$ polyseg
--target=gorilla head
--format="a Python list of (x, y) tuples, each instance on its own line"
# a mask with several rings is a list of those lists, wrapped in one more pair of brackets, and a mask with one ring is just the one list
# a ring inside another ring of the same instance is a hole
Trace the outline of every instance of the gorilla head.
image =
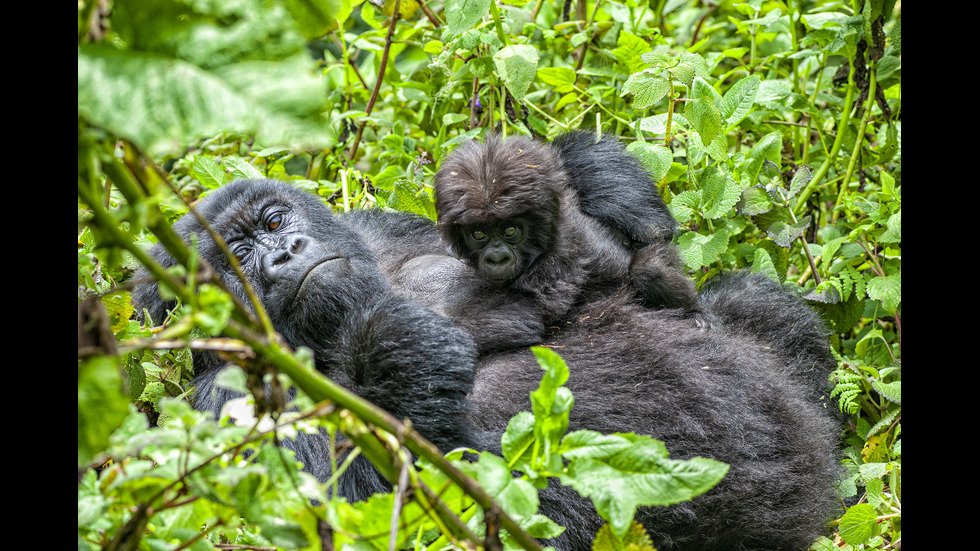
[(461, 144), (443, 164), (436, 177), (436, 206), (439, 213), (439, 227), (456, 254), (470, 263), (479, 277), (497, 287), (509, 286), (525, 273), (533, 270), (534, 263), (543, 255), (556, 250), (560, 227), (571, 208), (575, 208), (560, 162), (550, 149), (524, 138), (513, 138), (505, 142), (490, 137), (484, 146), (472, 141)]
[[(316, 368), (352, 391), (400, 418), (411, 417), (415, 429), (443, 450), (467, 443), (464, 422), (465, 398), (473, 379), (475, 348), (468, 336), (446, 319), (413, 302), (394, 296), (360, 236), (312, 194), (269, 180), (240, 180), (224, 186), (207, 196), (196, 208), (234, 255), (276, 329), (291, 347), (312, 349)], [(227, 256), (194, 215), (188, 213), (173, 225), (178, 235), (190, 243), (195, 235), (200, 258), (210, 266), (231, 292), (247, 304), (245, 288)], [(222, 362), (212, 353), (195, 354), (195, 407), (218, 414), (227, 400), (238, 396), (213, 384)], [(325, 434), (303, 434), (286, 444), (316, 477), (324, 481), (330, 476), (329, 439)], [(388, 487), (387, 482), (361, 457), (340, 481), (341, 493), (357, 500)], [(169, 305), (161, 299), (155, 283), (147, 281), (134, 289), (134, 303), (140, 313), (145, 309), (155, 321), (162, 320)], [(151, 253), (164, 265), (173, 266), (176, 261), (158, 244)]]

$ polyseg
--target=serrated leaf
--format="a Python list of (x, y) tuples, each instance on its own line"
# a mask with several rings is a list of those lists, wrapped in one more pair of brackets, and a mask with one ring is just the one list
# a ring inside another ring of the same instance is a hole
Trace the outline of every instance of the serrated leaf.
[[(570, 486), (583, 495), (591, 499), (601, 517), (610, 523), (615, 534), (621, 538), (630, 526), (637, 508), (643, 506), (664, 506), (688, 500), (708, 490), (720, 481), (728, 471), (728, 465), (713, 460), (697, 457), (686, 460), (673, 460), (668, 458), (667, 450), (663, 443), (650, 437), (631, 434), (601, 435), (589, 431), (578, 431), (569, 436), (585, 441), (600, 442), (598, 446), (585, 446), (589, 451), (570, 461), (561, 479), (563, 485)], [(622, 440), (622, 445), (610, 446), (610, 440), (617, 438)]]
[(490, 3), (491, 0), (446, 0), (444, 7), (447, 27), (446, 28), (447, 38), (456, 36), (470, 29), (485, 16), (489, 13)]
[(741, 191), (737, 183), (721, 170), (708, 170), (708, 174), (704, 175), (700, 188), (702, 203), (703, 216), (708, 219), (713, 219), (725, 216), (739, 200), (741, 196)]
[(867, 541), (872, 537), (877, 534), (877, 516), (874, 507), (866, 503), (851, 506), (840, 520), (839, 529), (839, 533), (842, 539), (847, 543), (853, 545), (858, 545)]
[(643, 526), (634, 520), (627, 531), (622, 538), (618, 537), (613, 531), (609, 523), (604, 524), (597, 533), (592, 546), (592, 551), (656, 551), (650, 538)]
[(722, 253), (727, 250), (730, 234), (724, 229), (720, 229), (711, 235), (703, 235), (693, 231), (686, 232), (678, 238), (678, 251), (687, 266), (696, 270), (716, 262)]
[(241, 157), (235, 156), (230, 156), (222, 159), (222, 165), (231, 173), (232, 179), (261, 179), (266, 176), (259, 170)]
[(771, 211), (774, 207), (766, 191), (758, 186), (752, 186), (743, 191), (737, 209), (740, 215), (753, 216)]
[(624, 84), (621, 94), (621, 97), (627, 94), (632, 94), (634, 98), (632, 107), (636, 109), (644, 109), (655, 104), (663, 98), (669, 90), (670, 86), (669, 81), (661, 76), (651, 69), (646, 69), (638, 73), (633, 73)]
[(222, 166), (211, 157), (203, 155), (196, 155), (191, 165), (191, 172), (198, 180), (202, 185), (208, 189), (216, 189), (228, 181), (228, 177)]
[(812, 173), (809, 167), (803, 166), (796, 171), (789, 185), (789, 194), (788, 199), (794, 198), (812, 179)]
[(702, 143), (710, 143), (718, 133), (722, 131), (721, 119), (721, 115), (714, 102), (714, 98), (707, 96), (688, 101), (685, 105), (685, 115), (694, 130), (700, 134)]
[(537, 49), (528, 45), (512, 45), (501, 49), (493, 57), (495, 66), (498, 74), (503, 80), (507, 88), (517, 101), (522, 100), (537, 72), (537, 65), (540, 55)]
[(797, 223), (792, 224), (782, 221), (777, 221), (771, 224), (767, 229), (767, 233), (772, 240), (780, 246), (786, 248), (790, 246), (793, 240), (802, 236), (810, 225), (811, 217), (809, 215), (802, 217)]
[(612, 51), (615, 58), (626, 67), (629, 74), (640, 72), (646, 68), (646, 64), (643, 60), (642, 55), (651, 51), (650, 45), (644, 39), (623, 30), (619, 35), (616, 48)]
[(777, 131), (766, 135), (753, 146), (740, 166), (741, 178), (742, 185), (755, 185), (758, 181), (759, 175), (765, 161), (768, 160), (774, 163), (778, 163), (780, 159), (780, 152), (782, 148), (782, 137), (781, 133)]
[(752, 75), (737, 82), (725, 93), (719, 106), (720, 112), (726, 123), (727, 130), (731, 130), (739, 124), (750, 111), (754, 102), (762, 78), (758, 75)]
[(892, 275), (890, 276), (876, 276), (869, 281), (867, 287), (867, 293), (870, 298), (881, 301), (885, 309), (890, 312), (894, 312), (898, 307), (901, 301), (901, 275)]
[(671, 167), (673, 159), (673, 154), (671, 150), (661, 144), (656, 144), (649, 142), (642, 142), (638, 141), (630, 144), (626, 147), (627, 152), (636, 156), (640, 159), (644, 166), (650, 173), (653, 180), (658, 182), (666, 176)]

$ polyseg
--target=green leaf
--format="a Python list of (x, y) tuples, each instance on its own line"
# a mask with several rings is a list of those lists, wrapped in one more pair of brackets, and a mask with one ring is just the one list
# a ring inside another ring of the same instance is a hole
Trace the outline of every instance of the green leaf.
[(489, 13), (490, 3), (491, 0), (446, 0), (444, 5), (447, 28), (446, 30), (447, 38), (456, 36), (470, 29), (485, 16)]
[(726, 130), (730, 131), (738, 125), (750, 111), (754, 102), (762, 78), (758, 75), (752, 75), (737, 82), (725, 93), (719, 106), (721, 114), (726, 123)]
[(868, 283), (867, 288), (868, 296), (875, 300), (880, 300), (883, 306), (887, 311), (892, 312), (896, 311), (901, 301), (901, 274), (896, 275), (880, 276), (873, 277)]
[(790, 246), (793, 240), (802, 236), (806, 231), (810, 224), (811, 219), (808, 215), (803, 217), (795, 224), (782, 221), (773, 222), (767, 229), (767, 233), (772, 240), (780, 246), (785, 248)]
[(200, 155), (196, 155), (191, 166), (191, 172), (204, 187), (211, 190), (216, 189), (230, 180), (225, 172), (223, 167), (210, 156)]
[(222, 164), (230, 173), (233, 179), (261, 179), (266, 177), (262, 172), (239, 156), (230, 156), (222, 160)]
[(737, 183), (721, 170), (710, 168), (704, 176), (700, 187), (703, 216), (708, 219), (714, 219), (723, 217), (728, 214), (741, 197), (741, 191)]
[(590, 498), (599, 514), (610, 523), (615, 534), (621, 538), (630, 526), (637, 508), (644, 506), (664, 506), (692, 499), (716, 485), (728, 471), (728, 465), (713, 460), (697, 457), (687, 460), (670, 460), (664, 443), (650, 437), (631, 434), (602, 435), (591, 431), (577, 431), (568, 436), (563, 444), (569, 462), (565, 473), (560, 477), (563, 485), (570, 486), (581, 494)]
[(721, 254), (727, 250), (730, 235), (726, 229), (722, 228), (712, 234), (704, 235), (691, 231), (682, 234), (678, 239), (678, 251), (687, 266), (696, 270), (716, 262)]
[(555, 473), (561, 471), (561, 458), (559, 454), (559, 442), (567, 431), (570, 412), (574, 402), (571, 392), (564, 385), (570, 373), (563, 359), (551, 349), (540, 347), (531, 348), (539, 364), (545, 372), (538, 389), (531, 393), (532, 412), (535, 418), (534, 433), (537, 451), (533, 466)]
[[(236, 88), (216, 74), (179, 60), (138, 53), (123, 52), (95, 46), (81, 46), (78, 52), (78, 115), (90, 123), (132, 141), (150, 155), (161, 156), (182, 151), (188, 143), (224, 132), (256, 133), (256, 141), (265, 145), (282, 145), (300, 149), (327, 147), (333, 140), (321, 124), (274, 109), (262, 102), (261, 96), (250, 96), (250, 90)], [(258, 67), (252, 65), (251, 82), (268, 78)], [(239, 82), (244, 78), (244, 73), (229, 69), (226, 73), (235, 75)]]
[(839, 533), (842, 539), (847, 543), (853, 545), (859, 545), (864, 543), (877, 534), (877, 516), (874, 507), (866, 503), (851, 506), (840, 520), (839, 529)]
[(638, 157), (646, 168), (650, 173), (653, 180), (659, 182), (666, 176), (671, 167), (673, 159), (673, 154), (671, 150), (661, 144), (656, 144), (644, 141), (637, 141), (630, 144), (626, 147), (627, 152)]
[(520, 101), (526, 93), (537, 72), (537, 65), (540, 55), (537, 49), (528, 45), (512, 45), (501, 49), (493, 57), (495, 66), (498, 74), (503, 80), (507, 88), (516, 100)]
[(129, 402), (124, 388), (121, 369), (116, 356), (94, 356), (79, 363), (78, 370), (77, 403), (77, 433), (78, 467), (85, 466), (107, 447), (111, 433), (121, 426), (129, 414)]
[(612, 52), (616, 59), (627, 68), (628, 73), (631, 74), (643, 71), (647, 66), (643, 59), (643, 55), (651, 51), (650, 45), (644, 39), (623, 30), (619, 35), (616, 48)]
[(753, 186), (746, 189), (742, 192), (740, 201), (738, 203), (738, 213), (747, 216), (753, 216), (771, 211), (774, 207), (767, 192), (762, 188), (758, 186)]
[(571, 68), (565, 67), (545, 67), (537, 70), (537, 77), (546, 84), (553, 87), (555, 91), (562, 94), (573, 91), (576, 78), (576, 73)]
[(620, 538), (614, 533), (610, 524), (606, 523), (597, 533), (592, 546), (592, 551), (656, 551), (650, 538), (643, 526), (634, 520), (625, 534)]
[(692, 99), (685, 104), (685, 116), (695, 130), (700, 134), (702, 142), (706, 144), (711, 142), (722, 130), (722, 116), (716, 104), (718, 96), (714, 89), (702, 79), (696, 77), (692, 90)]
[(782, 134), (777, 131), (766, 135), (753, 146), (742, 163), (739, 168), (741, 173), (740, 181), (746, 186), (755, 185), (758, 181), (759, 174), (765, 161), (768, 160), (778, 165), (780, 161), (780, 154), (782, 147)]
[(657, 74), (657, 71), (650, 69), (646, 69), (640, 72), (632, 74), (625, 82), (621, 93), (621, 97), (631, 93), (635, 97), (632, 106), (635, 109), (644, 109), (655, 104), (663, 98), (669, 90), (670, 84), (668, 80)]

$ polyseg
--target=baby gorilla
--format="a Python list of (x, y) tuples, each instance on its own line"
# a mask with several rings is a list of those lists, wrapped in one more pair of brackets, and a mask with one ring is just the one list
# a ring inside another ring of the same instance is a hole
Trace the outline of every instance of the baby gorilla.
[[(283, 183), (267, 180), (237, 181), (222, 187), (207, 196), (196, 208), (228, 245), (277, 329), (290, 348), (310, 348), (318, 371), (399, 418), (411, 418), (415, 429), (444, 451), (469, 443), (464, 417), (465, 399), (473, 381), (475, 348), (468, 336), (446, 319), (413, 302), (394, 296), (375, 263), (373, 256), (360, 237), (315, 196)], [(200, 256), (237, 297), (247, 304), (244, 288), (225, 255), (194, 216), (188, 213), (173, 225), (177, 234), (188, 242), (196, 235)], [(219, 414), (225, 402), (239, 396), (213, 384), (222, 363), (213, 353), (195, 353), (194, 407)], [(359, 456), (339, 480), (340, 494), (358, 500), (391, 488), (387, 480), (364, 458)], [(329, 440), (326, 434), (300, 433), (296, 440), (283, 441), (320, 481), (330, 478)], [(137, 312), (147, 312), (151, 320), (160, 322), (175, 303), (162, 300), (153, 281), (138, 285), (133, 294)], [(165, 266), (175, 265), (175, 260), (158, 244), (151, 254)]]
[[(484, 288), (472, 295), (476, 301), (452, 300), (458, 312), (445, 312), (465, 327), (470, 321), (490, 342), (479, 343), (481, 351), (523, 346), (540, 342), (543, 334), (529, 323), (537, 320), (545, 327), (562, 324), (577, 307), (632, 283), (651, 306), (687, 307), (696, 305), (696, 291), (683, 272), (668, 238), (671, 230), (657, 232), (640, 252), (630, 247), (632, 228), (623, 226), (640, 219), (639, 215), (621, 224), (601, 217), (601, 209), (590, 209), (588, 215), (581, 207), (578, 188), (587, 189), (585, 179), (592, 178), (601, 183), (606, 173), (601, 169), (602, 159), (628, 155), (622, 151), (611, 151), (579, 140), (560, 149), (519, 136), (503, 141), (492, 135), (484, 144), (473, 141), (463, 143), (448, 156), (436, 175), (435, 188), (438, 228), (455, 255), (467, 262)], [(526, 340), (518, 341), (492, 338), (498, 325), (484, 323), (495, 315), (508, 322), (520, 321), (529, 328)], [(593, 159), (588, 165), (576, 165), (571, 175), (564, 167), (567, 156)], [(664, 206), (653, 223), (664, 226), (674, 223)], [(643, 172), (644, 179), (638, 185), (648, 185), (650, 177)], [(595, 187), (587, 195), (595, 205)]]

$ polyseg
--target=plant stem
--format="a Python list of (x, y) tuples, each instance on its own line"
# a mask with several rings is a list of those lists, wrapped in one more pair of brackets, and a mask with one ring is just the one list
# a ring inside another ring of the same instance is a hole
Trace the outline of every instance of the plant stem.
[(850, 68), (844, 105), (841, 120), (837, 127), (837, 134), (834, 142), (824, 161), (808, 184), (800, 193), (794, 212), (798, 213), (802, 212), (810, 195), (815, 191), (829, 170), (835, 159), (842, 145), (851, 114), (855, 90), (854, 77), (854, 63), (852, 62)]
[(869, 121), (872, 115), (872, 111), (875, 104), (876, 86), (876, 72), (873, 62), (868, 72), (869, 83), (867, 103), (865, 109), (858, 132), (856, 136), (854, 145), (845, 175), (840, 185), (837, 198), (831, 220), (832, 222), (836, 220), (839, 212), (836, 207), (840, 206), (850, 181), (856, 162), (860, 155), (860, 151), (864, 141), (863, 137)]
[[(370, 115), (377, 99), (386, 69), (395, 28), (400, 15), (400, 0), (395, 0), (392, 14), (387, 33), (378, 75), (367, 106), (365, 110), (365, 116)], [(367, 121), (365, 119), (359, 126), (348, 157), (349, 161), (353, 162)]]

